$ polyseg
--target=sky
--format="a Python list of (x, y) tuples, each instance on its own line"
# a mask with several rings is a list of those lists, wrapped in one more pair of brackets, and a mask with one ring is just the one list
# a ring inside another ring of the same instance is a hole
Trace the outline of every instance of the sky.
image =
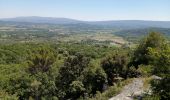
[(116, 20), (143, 20), (170, 21), (170, 0), (0, 0), (0, 18), (9, 18), (23, 16), (31, 16), (52, 17), (59, 17), (70, 18), (74, 19), (87, 21)]

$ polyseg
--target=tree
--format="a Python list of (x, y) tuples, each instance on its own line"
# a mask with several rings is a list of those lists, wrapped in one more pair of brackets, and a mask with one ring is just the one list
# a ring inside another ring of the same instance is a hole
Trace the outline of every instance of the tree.
[(11, 95), (6, 92), (1, 90), (0, 93), (0, 98), (3, 100), (18, 100), (19, 98), (15, 95)]
[(70, 85), (69, 89), (68, 89), (70, 92), (72, 96), (72, 98), (76, 98), (75, 99), (80, 97), (81, 94), (82, 96), (85, 90), (84, 85), (81, 81), (72, 81), (72, 83)]
[[(78, 52), (75, 56), (71, 56), (66, 59), (63, 66), (59, 69), (59, 75), (58, 79), (59, 81), (57, 82), (59, 89), (60, 93), (59, 94), (61, 93), (63, 97), (59, 97), (61, 98), (65, 98), (65, 99), (77, 97), (78, 97), (82, 94), (83, 88), (84, 88), (82, 83), (79, 81), (78, 81), (84, 70), (84, 69), (88, 67), (90, 59), (79, 53)], [(69, 89), (70, 88), (71, 88), (72, 86), (73, 90)], [(75, 95), (73, 94), (77, 94), (78, 95)], [(75, 96), (73, 97), (73, 96), (73, 95)]]
[(53, 49), (48, 46), (44, 45), (42, 46), (40, 46), (35, 49), (36, 50), (31, 51), (30, 55), (28, 59), (29, 60), (28, 63), (29, 68), (28, 69), (31, 74), (35, 74), (39, 72), (45, 72), (49, 71), (51, 67), (54, 63), (56, 60), (56, 54), (55, 54)]
[(25, 98), (29, 98), (30, 94), (30, 88), (31, 78), (26, 74), (22, 75), (16, 76), (15, 77), (11, 77), (8, 83), (8, 86), (5, 88), (7, 92), (13, 95), (14, 94), (16, 94), (17, 95), (20, 100), (21, 98), (21, 100)]
[(137, 48), (134, 52), (134, 57), (132, 57), (132, 60), (130, 64), (128, 65), (131, 66), (136, 66), (134, 67), (138, 68), (138, 65), (142, 64), (146, 65), (149, 64), (150, 61), (151, 63), (152, 59), (150, 56), (149, 52), (149, 48), (153, 48), (158, 49), (162, 48), (162, 45), (165, 44), (165, 40), (161, 34), (156, 32), (150, 32), (148, 36), (142, 40)]
[(50, 99), (54, 97), (57, 97), (56, 91), (57, 89), (57, 87), (55, 83), (55, 80), (57, 76), (56, 76), (51, 72), (53, 71), (48, 71), (48, 73), (44, 73), (40, 72), (36, 74), (35, 73), (33, 77), (32, 75), (32, 79), (30, 85), (30, 93), (29, 95), (34, 99), (38, 100), (43, 98), (46, 99)]
[(125, 74), (127, 70), (127, 66), (128, 60), (127, 54), (126, 54), (122, 52), (116, 52), (116, 53), (112, 55), (107, 57), (101, 61), (101, 67), (103, 68), (107, 75), (109, 85), (113, 85), (114, 79), (114, 78), (119, 76), (122, 77), (126, 78), (126, 75)]
[(92, 94), (92, 95), (96, 94), (97, 91), (100, 91), (101, 92), (105, 90), (104, 84), (105, 85), (107, 85), (107, 76), (104, 70), (99, 66), (90, 66), (90, 67), (86, 69), (83, 73), (82, 77), (84, 78), (80, 79), (83, 81), (84, 86), (86, 90), (85, 92), (88, 94)]
[(106, 78), (107, 80), (106, 75), (106, 74), (103, 69), (99, 67), (99, 68), (96, 69), (95, 74), (93, 77), (93, 87), (94, 85), (93, 90), (93, 94), (97, 93), (95, 92), (98, 91), (103, 91), (104, 89), (104, 85), (107, 84)]
[(56, 92), (55, 92), (57, 88), (55, 82), (55, 78), (58, 76), (55, 76), (52, 70), (53, 66), (57, 59), (57, 54), (50, 46), (46, 45), (41, 45), (34, 49), (32, 50), (29, 57), (28, 58), (28, 74), (30, 74), (32, 80), (30, 84), (30, 96), (33, 98), (38, 100), (38, 99), (42, 98), (47, 99), (52, 98), (56, 96)]
[(93, 95), (97, 92), (95, 91), (102, 91), (103, 87), (103, 86), (106, 82), (106, 75), (102, 68), (95, 66), (91, 65), (89, 57), (87, 57), (82, 54), (79, 53), (73, 56), (69, 56), (65, 61), (64, 64), (59, 70), (59, 74), (57, 84), (58, 88), (58, 92), (60, 99), (76, 99), (80, 97), (86, 98), (88, 96)]
[(161, 100), (169, 100), (170, 98), (170, 87), (169, 89), (170, 85), (170, 47), (169, 45), (165, 45), (159, 50), (154, 49), (150, 48), (149, 50), (150, 52), (150, 56), (151, 54), (153, 59), (154, 59), (152, 63), (154, 65), (153, 74), (157, 75), (158, 76), (162, 78), (159, 80), (154, 80), (150, 83), (153, 83), (151, 84), (154, 95), (155, 94), (159, 95)]
[(162, 48), (158, 50), (156, 49), (149, 48), (151, 49), (149, 49), (150, 55), (151, 56), (153, 60), (152, 61), (153, 66), (154, 64), (153, 74), (155, 74), (161, 77), (168, 76), (170, 73), (170, 46), (166, 44), (167, 45), (162, 46)]
[[(56, 97), (56, 86), (55, 81), (56, 77), (52, 70), (54, 63), (56, 60), (56, 54), (53, 50), (53, 49), (46, 45), (41, 45), (36, 48), (31, 49), (30, 54), (28, 58), (28, 64), (23, 63), (22, 67), (23, 74), (20, 73), (16, 78), (10, 78), (9, 82), (8, 83), (9, 86), (6, 88), (8, 93), (14, 94), (18, 94), (16, 95), (20, 98), (18, 99), (27, 99), (31, 98), (37, 100), (44, 98), (44, 99)], [(25, 66), (27, 67), (23, 67), (23, 66)]]
[(151, 83), (151, 88), (153, 92), (153, 95), (155, 95), (159, 96), (160, 100), (169, 100), (170, 98), (170, 87), (169, 89), (170, 85), (170, 78), (169, 77), (165, 77), (160, 80), (152, 80)]

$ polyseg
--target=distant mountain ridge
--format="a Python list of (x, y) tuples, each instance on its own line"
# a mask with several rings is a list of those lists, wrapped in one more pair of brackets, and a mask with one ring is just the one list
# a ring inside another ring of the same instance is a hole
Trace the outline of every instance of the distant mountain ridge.
[(82, 22), (77, 20), (65, 18), (60, 18), (46, 17), (42, 17), (32, 16), (30, 17), (22, 17), (10, 18), (6, 18), (0, 19), (2, 21), (6, 21), (19, 22), (23, 22), (38, 23), (42, 23), (57, 24), (67, 24), (74, 23), (72, 24), (76, 23), (74, 24)]
[(10, 18), (6, 18), (0, 19), (0, 21), (18, 22), (34, 23), (38, 23), (55, 24), (85, 24), (96, 25), (108, 27), (121, 28), (142, 28), (155, 27), (166, 28), (170, 28), (170, 21), (153, 21), (137, 20), (122, 20), (100, 21), (84, 21), (72, 19), (66, 18), (60, 18), (46, 17), (42, 17), (32, 16), (30, 17), (22, 17)]

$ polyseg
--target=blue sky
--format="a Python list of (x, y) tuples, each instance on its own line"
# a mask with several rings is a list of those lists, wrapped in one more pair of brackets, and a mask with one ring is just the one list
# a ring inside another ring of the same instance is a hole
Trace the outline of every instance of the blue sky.
[(82, 20), (89, 20), (87, 21), (94, 20), (92, 21), (101, 20), (157, 20), (170, 21), (170, 0), (0, 0), (0, 18), (7, 18), (21, 16), (32, 16), (53, 17), (62, 17), (75, 19)]

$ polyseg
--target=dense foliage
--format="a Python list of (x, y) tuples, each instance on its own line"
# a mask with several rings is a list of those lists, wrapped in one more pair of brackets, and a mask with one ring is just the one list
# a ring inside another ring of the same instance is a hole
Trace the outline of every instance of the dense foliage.
[(153, 92), (151, 96), (147, 99), (152, 99), (155, 97), (160, 99), (161, 100), (169, 100), (170, 98), (170, 62), (170, 46), (163, 36), (160, 33), (152, 32), (141, 42), (139, 46), (136, 50), (134, 54), (134, 58), (132, 58), (137, 60), (132, 60), (132, 61), (135, 66), (135, 67), (139, 67), (138, 65), (142, 64), (147, 65), (151, 65), (153, 66), (152, 73), (154, 75), (156, 75), (160, 78), (156, 79), (153, 79), (151, 82), (151, 88)]
[(24, 43), (2, 44), (0, 46), (0, 98), (4, 99), (25, 100), (31, 99), (36, 100), (63, 100), (70, 99), (68, 100), (83, 99), (90, 99), (94, 97), (100, 99), (94, 96), (111, 96), (110, 91), (116, 94), (123, 85), (119, 86), (121, 80), (125, 80), (131, 77), (138, 77), (144, 74), (143, 70), (149, 72), (149, 75), (156, 75), (162, 78), (159, 80), (154, 80), (151, 82), (151, 86), (153, 93), (146, 98), (151, 98), (156, 95), (159, 99), (164, 100), (170, 99), (170, 93), (169, 86), (170, 82), (169, 78), (170, 70), (170, 47), (168, 43), (161, 34), (155, 32), (151, 32), (148, 36), (141, 41), (137, 48), (117, 47), (99, 44), (66, 43)]
[(107, 57), (104, 59), (103, 60), (101, 63), (102, 68), (103, 68), (107, 75), (108, 79), (108, 81), (109, 85), (113, 85), (113, 84), (115, 80), (115, 78), (120, 77), (126, 78), (127, 76), (128, 67), (127, 69), (128, 59), (128, 57), (126, 53), (120, 52), (116, 52), (116, 53), (112, 55)]
[[(19, 99), (38, 99), (36, 100), (43, 99), (76, 99), (81, 97), (86, 98), (92, 97), (98, 91), (104, 91), (104, 85), (107, 84), (106, 75), (105, 71), (99, 66), (100, 64), (98, 62), (100, 57), (110, 52), (116, 49), (115, 48), (104, 46), (87, 45), (79, 44), (43, 44), (19, 43), (15, 44), (1, 45), (0, 47), (1, 53), (0, 51), (1, 56), (0, 71), (0, 89), (2, 98), (15, 97)], [(92, 49), (100, 51), (97, 54), (93, 55), (94, 51)]]

